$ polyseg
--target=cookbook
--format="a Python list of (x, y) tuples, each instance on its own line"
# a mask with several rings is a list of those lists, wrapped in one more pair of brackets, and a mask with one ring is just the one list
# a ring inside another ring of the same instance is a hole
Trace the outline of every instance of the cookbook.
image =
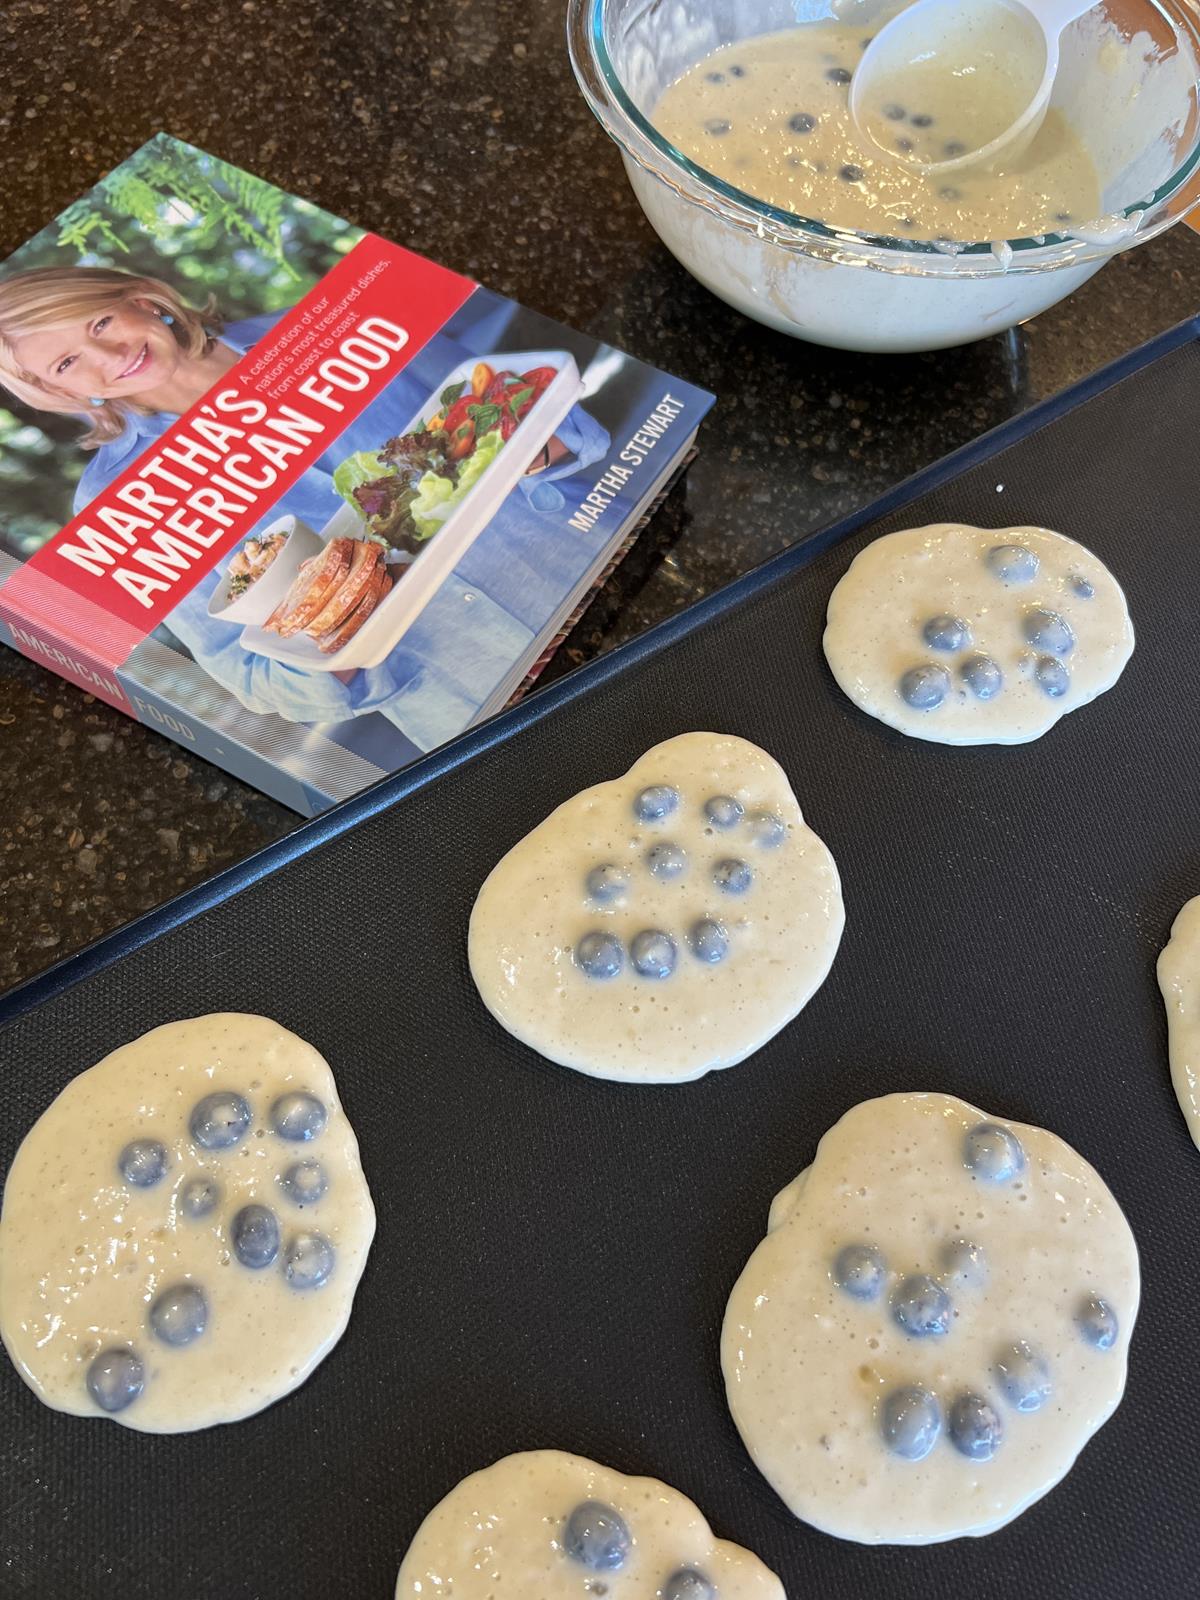
[(530, 682), (689, 458), (711, 395), (544, 317), (183, 142), (160, 133), (0, 266), (0, 640), (307, 815), (346, 797), (499, 710)]

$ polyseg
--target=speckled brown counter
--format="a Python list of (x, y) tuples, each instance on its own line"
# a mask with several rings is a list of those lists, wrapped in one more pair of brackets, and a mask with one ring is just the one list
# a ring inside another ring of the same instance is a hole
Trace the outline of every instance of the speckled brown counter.
[[(330, 0), (66, 0), (11, 0), (0, 15), (0, 251), (9, 252), (158, 129), (168, 130), (557, 317), (716, 392), (719, 404), (701, 433), (701, 457), (551, 668), (552, 676), (648, 626), (978, 434), (1197, 310), (1200, 240), (1182, 228), (1113, 263), (1075, 296), (1025, 328), (966, 349), (919, 357), (857, 357), (790, 342), (742, 319), (696, 285), (658, 243), (629, 192), (617, 157), (579, 98), (566, 60), (561, 6), (512, 0), (361, 0), (353, 7)], [(15, 655), (0, 648), (0, 987), (11, 984), (297, 825), (291, 813)]]

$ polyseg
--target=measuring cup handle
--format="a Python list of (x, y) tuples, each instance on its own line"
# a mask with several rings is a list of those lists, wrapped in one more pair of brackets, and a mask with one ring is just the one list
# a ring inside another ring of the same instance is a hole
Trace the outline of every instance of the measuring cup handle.
[(1071, 23), (1094, 8), (1100, 0), (1021, 0), (1027, 9), (1037, 18), (1050, 38), (1056, 40)]

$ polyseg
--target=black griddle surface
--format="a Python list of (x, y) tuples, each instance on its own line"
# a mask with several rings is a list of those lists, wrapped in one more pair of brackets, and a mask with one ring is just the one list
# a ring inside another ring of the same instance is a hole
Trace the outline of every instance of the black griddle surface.
[[(44, 1409), (6, 1361), (0, 1364), (0, 1595), (237, 1600), (390, 1596), (400, 1559), (423, 1514), (464, 1475), (514, 1450), (554, 1446), (668, 1480), (781, 1574), (791, 1600), (889, 1600), (899, 1596), (1082, 1600), (1198, 1594), (1200, 1164), (1171, 1091), (1154, 960), (1183, 901), (1200, 890), (1200, 358), (1193, 333), (1150, 364), (1019, 438), (831, 547), (817, 542), (693, 617), (555, 690), (439, 764), (441, 773), (351, 828), (325, 818), (296, 844), (71, 963), (11, 1002), (0, 1038), (0, 1166), (61, 1086), (107, 1051), (163, 1021), (220, 1008), (267, 1012), (315, 1043), (333, 1064), (379, 1210), (379, 1231), (346, 1338), (299, 1392), (254, 1419), (193, 1436), (153, 1437)], [(1002, 1533), (935, 1547), (870, 1549), (832, 1540), (794, 1521), (748, 1460), (724, 1405), (717, 1346), (727, 1292), (764, 1230), (770, 1197), (810, 1161), (821, 1133), (861, 1098), (914, 1088), (942, 1090), (1062, 1134), (1099, 1168), (1125, 1209), (1143, 1253), (1144, 1294), (1125, 1401), (1061, 1486)], [(592, 1080), (544, 1062), (501, 1031), (477, 1001), (465, 960), (465, 926), (476, 889), (499, 856), (573, 791), (621, 772), (651, 743), (696, 727), (736, 732), (779, 758), (844, 877), (847, 931), (829, 979), (798, 1020), (746, 1064), (684, 1087), (638, 1088)], [(1139, 644), (1118, 686), (1028, 747), (957, 750), (906, 739), (860, 713), (835, 688), (819, 646), (827, 597), (857, 548), (891, 528), (947, 520), (1055, 526), (1096, 550), (1127, 589)]]

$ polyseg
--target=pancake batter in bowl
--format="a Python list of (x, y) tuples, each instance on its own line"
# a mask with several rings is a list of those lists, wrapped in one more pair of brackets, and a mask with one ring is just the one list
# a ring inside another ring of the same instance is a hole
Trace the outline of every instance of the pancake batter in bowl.
[(1173, 924), (1170, 941), (1159, 956), (1157, 974), (1168, 1017), (1170, 1067), (1175, 1091), (1193, 1140), (1200, 1148), (1200, 896), (1196, 896), (1183, 907)]
[(401, 1566), (395, 1600), (594, 1600), (755, 1600), (786, 1600), (781, 1582), (753, 1555), (735, 1544), (715, 1539), (704, 1517), (686, 1497), (657, 1480), (626, 1476), (579, 1457), (548, 1449), (512, 1455), (461, 1481), (424, 1519)]
[(909, 736), (954, 745), (1026, 743), (1049, 730), (1061, 717), (1114, 686), (1133, 651), (1134, 636), (1123, 594), (1115, 579), (1088, 549), (1056, 532), (1027, 526), (996, 529), (937, 524), (884, 535), (859, 552), (831, 595), (823, 644), (830, 668), (841, 689), (863, 710)]
[(470, 970), (484, 1002), (505, 1028), (545, 1057), (591, 1075), (633, 1082), (678, 1082), (733, 1065), (761, 1047), (801, 1010), (828, 975), (845, 922), (839, 880), (831, 854), (803, 819), (785, 773), (766, 752), (737, 737), (691, 732), (653, 747), (622, 777), (569, 798), (502, 859), (485, 881), (472, 912), (469, 935)]
[(754, 1461), (796, 1516), (833, 1535), (863, 1543), (927, 1543), (992, 1532), (1014, 1518), (1058, 1483), (1121, 1400), (1139, 1293), (1138, 1253), (1127, 1221), (1099, 1175), (1061, 1139), (1037, 1127), (1000, 1122), (951, 1095), (894, 1094), (854, 1106), (820, 1141), (813, 1164), (776, 1197), (762, 1241), (730, 1294), (722, 1338), (722, 1362), (732, 1416)]
[[(1004, 240), (1049, 234), (1095, 217), (1101, 209), (1098, 175), (1081, 141), (1054, 109), (1033, 143), (1005, 173), (969, 171), (930, 178), (887, 156), (855, 127), (848, 106), (848, 87), (865, 43), (863, 32), (833, 23), (812, 23), (721, 48), (698, 62), (664, 92), (653, 112), (653, 124), (686, 158), (757, 199), (832, 227), (923, 239)], [(957, 158), (970, 145), (975, 125), (972, 88), (966, 88), (959, 116), (944, 104), (890, 102), (882, 109), (898, 153), (930, 160)]]
[(359, 1161), (356, 1138), (341, 1108), (330, 1068), (313, 1047), (268, 1018), (228, 1012), (163, 1025), (117, 1050), (69, 1083), (25, 1138), (8, 1173), (0, 1219), (0, 1334), (18, 1372), (46, 1405), (72, 1414), (98, 1416), (147, 1432), (182, 1432), (249, 1416), (298, 1387), (333, 1347), (346, 1326), (375, 1228), (375, 1213)]

